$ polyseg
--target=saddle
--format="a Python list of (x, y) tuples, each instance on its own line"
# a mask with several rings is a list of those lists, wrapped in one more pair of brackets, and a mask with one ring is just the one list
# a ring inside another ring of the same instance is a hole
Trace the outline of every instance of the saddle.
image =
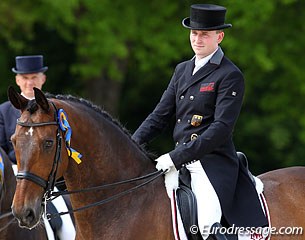
[[(196, 234), (191, 233), (191, 226), (194, 225), (198, 226), (197, 202), (195, 195), (191, 189), (191, 177), (189, 172), (184, 166), (179, 172), (179, 187), (176, 191), (178, 209), (179, 209), (183, 225), (186, 235), (189, 240), (203, 240), (200, 231)], [(255, 180), (251, 172), (249, 171), (247, 158), (245, 154), (241, 152), (237, 152), (237, 155), (240, 162), (246, 169), (250, 178), (255, 186)], [(226, 236), (221, 235), (217, 236), (209, 236), (207, 240), (213, 240), (230, 239), (234, 240), (238, 238), (236, 235), (228, 235)], [(223, 223), (225, 227), (225, 225), (227, 224)]]
[(254, 185), (255, 187), (256, 185), (256, 184), (253, 174), (250, 172), (247, 158), (245, 154), (241, 152), (237, 152), (237, 154), (239, 161), (246, 169), (251, 180)]
[(197, 205), (197, 201), (195, 195), (191, 189), (191, 177), (189, 172), (184, 166), (179, 172), (179, 187), (176, 191), (177, 201), (177, 203), (182, 220), (183, 226), (188, 239), (191, 240), (203, 240), (203, 239), (199, 230), (196, 234), (191, 233), (191, 226), (196, 225), (194, 226), (198, 226)]
[[(179, 188), (176, 190), (177, 202), (183, 225), (188, 240), (203, 240), (200, 230), (195, 234), (191, 232), (191, 226), (198, 226), (197, 203), (195, 195), (191, 189), (191, 177), (189, 172), (184, 166), (179, 172)], [(221, 234), (217, 234), (215, 235), (210, 235), (207, 240), (238, 240), (233, 238), (229, 239)], [(215, 223), (212, 227), (220, 228), (221, 227), (220, 223)]]

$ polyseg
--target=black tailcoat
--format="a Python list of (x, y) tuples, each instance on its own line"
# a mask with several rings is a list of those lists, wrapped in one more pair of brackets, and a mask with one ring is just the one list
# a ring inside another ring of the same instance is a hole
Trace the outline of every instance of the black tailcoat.
[(134, 140), (141, 144), (150, 141), (166, 127), (172, 116), (176, 114), (176, 123), (173, 135), (176, 147), (169, 153), (178, 171), (182, 167), (196, 160), (200, 161), (219, 198), (223, 214), (227, 222), (231, 225), (247, 227), (251, 226), (255, 227), (268, 225), (261, 207), (255, 188), (247, 174), (246, 170), (239, 162), (232, 139), (233, 129), (241, 109), (244, 92), (244, 81), (243, 74), (229, 59), (225, 57), (220, 46), (208, 63), (192, 75), (194, 60), (186, 61), (178, 64), (170, 82), (160, 101), (154, 110), (141, 125), (133, 135)]
[(16, 163), (16, 159), (15, 154), (12, 143), (11, 143), (10, 139), (13, 134), (14, 134), (16, 126), (16, 121), (20, 116), (20, 110), (17, 109), (8, 101), (3, 103), (0, 106), (0, 145), (8, 155), (10, 159), (13, 163)]

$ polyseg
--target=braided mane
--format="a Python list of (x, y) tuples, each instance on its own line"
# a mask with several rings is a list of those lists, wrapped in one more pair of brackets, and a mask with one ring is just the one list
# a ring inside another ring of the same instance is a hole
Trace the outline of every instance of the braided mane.
[[(60, 94), (56, 95), (49, 93), (45, 93), (45, 95), (48, 99), (52, 98), (65, 101), (69, 101), (82, 104), (83, 105), (94, 110), (96, 112), (100, 114), (107, 120), (111, 122), (121, 129), (123, 133), (127, 135), (129, 139), (137, 144), (137, 145), (144, 154), (151, 159), (157, 158), (156, 157), (156, 155), (146, 150), (144, 145), (140, 145), (136, 143), (131, 137), (130, 133), (118, 120), (113, 118), (109, 113), (102, 109), (98, 106), (94, 104), (90, 101), (83, 98), (79, 98), (71, 95), (62, 95)], [(29, 103), (29, 105), (27, 105), (31, 108), (27, 111), (31, 111), (30, 112), (36, 108), (34, 105)]]

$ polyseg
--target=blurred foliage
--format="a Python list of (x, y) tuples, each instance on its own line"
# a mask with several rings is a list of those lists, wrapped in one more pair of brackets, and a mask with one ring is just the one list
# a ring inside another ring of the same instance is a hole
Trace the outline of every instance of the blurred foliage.
[[(15, 63), (14, 56), (26, 54), (44, 54), (45, 64), (50, 67), (47, 72), (48, 80), (44, 89), (54, 93), (65, 93), (84, 97), (100, 105), (121, 121), (132, 133), (153, 109), (167, 85), (177, 63), (191, 58), (193, 54), (190, 47), (188, 30), (181, 26), (181, 20), (189, 14), (189, 6), (200, 1), (179, 0), (175, 1), (165, 0), (141, 1), (131, 0), (121, 1), (99, 0), (0, 0), (0, 63), (1, 69), (0, 100), (5, 102), (7, 86), (14, 85), (14, 75), (11, 70)], [(216, 0), (212, 3), (223, 5), (227, 7), (227, 22), (232, 23), (234, 27), (225, 31), (225, 39), (221, 45), (225, 53), (244, 73), (246, 81), (246, 94), (243, 108), (234, 135), (237, 150), (245, 152), (249, 160), (251, 169), (255, 174), (281, 167), (295, 165), (305, 165), (305, 116), (302, 109), (305, 104), (305, 87), (303, 45), (305, 41), (304, 28), (305, 15), (300, 14), (300, 9), (304, 9), (305, 2), (300, 0)], [(169, 128), (148, 147), (160, 155), (173, 148), (171, 132), (174, 123), (169, 123)], [(204, 0), (199, 3), (211, 3)]]

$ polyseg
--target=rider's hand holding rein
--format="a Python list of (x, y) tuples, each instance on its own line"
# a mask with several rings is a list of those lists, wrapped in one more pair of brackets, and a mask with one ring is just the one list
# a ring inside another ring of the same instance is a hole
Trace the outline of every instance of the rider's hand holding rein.
[(156, 167), (157, 170), (162, 170), (164, 172), (168, 172), (172, 169), (170, 168), (175, 168), (174, 164), (169, 154), (167, 153), (168, 154), (164, 154), (160, 156), (160, 157), (155, 160), (157, 162)]
[(178, 187), (179, 186), (178, 181), (179, 172), (177, 170), (169, 154), (168, 153), (163, 155), (162, 155), (154, 161), (158, 162), (157, 163), (156, 168), (165, 172), (165, 185), (167, 193), (170, 199), (173, 195), (173, 190), (176, 190)]

